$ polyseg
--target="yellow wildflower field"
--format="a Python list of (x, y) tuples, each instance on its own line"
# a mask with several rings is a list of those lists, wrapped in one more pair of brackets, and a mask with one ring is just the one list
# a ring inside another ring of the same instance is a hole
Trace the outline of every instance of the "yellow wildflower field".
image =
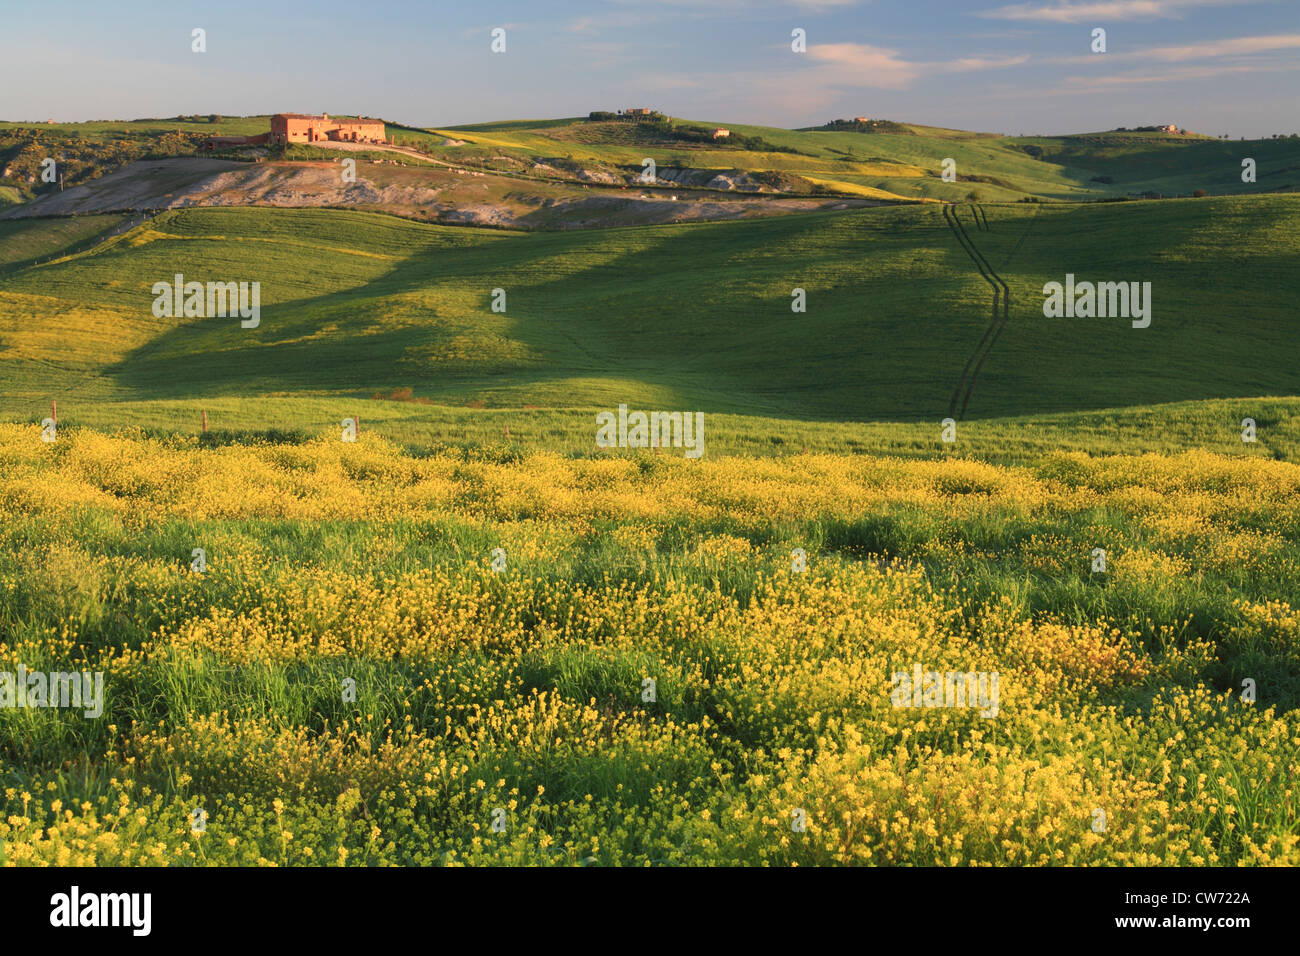
[[(331, 435), (299, 444), (205, 445), (193, 438), (69, 429), (47, 444), (32, 425), (0, 425), (0, 860), (7, 865), (838, 865), (1097, 865), (1300, 864), (1300, 831), (1300, 466), (1205, 453), (1097, 457), (1060, 453), (1021, 466), (818, 454), (772, 458), (460, 453), (417, 455), (367, 433), (351, 444)], [(87, 674), (79, 707), (58, 702), (52, 674)]]

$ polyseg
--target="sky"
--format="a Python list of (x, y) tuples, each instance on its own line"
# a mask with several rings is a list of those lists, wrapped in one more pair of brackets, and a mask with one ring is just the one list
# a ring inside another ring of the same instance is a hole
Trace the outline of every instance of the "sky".
[[(0, 31), (0, 119), (15, 121), (122, 119), (198, 114), (244, 115), (289, 112), (360, 114), (433, 128), (500, 120), (555, 118), (643, 106), (692, 120), (796, 128), (856, 116), (1017, 135), (1056, 134), (1171, 123), (1197, 132), (1248, 138), (1300, 131), (1300, 0), (619, 0), (502, 0), (257, 0), (65, 0), (6, 4)], [(192, 51), (194, 29), (205, 30), (206, 53)], [(505, 52), (492, 52), (493, 29), (504, 29)], [(1093, 52), (1095, 29), (1105, 29), (1106, 52)], [(794, 30), (804, 31), (806, 50), (792, 50)]]

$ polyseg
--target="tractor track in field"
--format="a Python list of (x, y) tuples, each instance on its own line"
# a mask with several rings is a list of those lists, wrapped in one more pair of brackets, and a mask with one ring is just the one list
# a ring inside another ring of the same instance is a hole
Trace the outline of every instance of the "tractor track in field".
[[(1009, 319), (1009, 289), (1006, 283), (994, 270), (970, 238), (953, 205), (945, 203), (943, 210), (945, 221), (960, 245), (974, 263), (981, 276), (993, 290), (990, 324), (964, 366), (958, 383), (950, 399), (949, 417), (963, 418), (976, 381), (984, 363)], [(972, 214), (977, 230), (991, 231), (985, 211), (976, 204), (972, 204)]]

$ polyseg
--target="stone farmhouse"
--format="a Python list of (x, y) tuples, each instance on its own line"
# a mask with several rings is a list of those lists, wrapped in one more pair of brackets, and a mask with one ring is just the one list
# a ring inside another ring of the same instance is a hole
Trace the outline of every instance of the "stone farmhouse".
[(308, 143), (325, 141), (382, 144), (392, 141), (385, 139), (385, 128), (382, 121), (363, 118), (355, 120), (331, 120), (328, 114), (276, 114), (271, 119), (271, 131), (253, 136), (213, 136), (204, 141), (203, 148), (210, 150), (233, 146), (273, 144), (282, 145), (293, 142)]
[(336, 141), (362, 143), (386, 143), (384, 125), (381, 121), (363, 118), (352, 120), (331, 120), (328, 114), (317, 115), (305, 114), (277, 114), (271, 118), (271, 129), (268, 141), (274, 144), (302, 142)]

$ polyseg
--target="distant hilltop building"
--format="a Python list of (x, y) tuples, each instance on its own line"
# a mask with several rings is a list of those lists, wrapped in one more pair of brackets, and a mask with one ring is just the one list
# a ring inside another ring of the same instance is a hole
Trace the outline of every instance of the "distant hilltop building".
[(649, 108), (629, 108), (624, 111), (625, 115), (641, 115), (648, 116), (655, 112)]
[(713, 130), (711, 134), (713, 139), (720, 139), (730, 137), (730, 130), (725, 128), (718, 128)]
[(854, 116), (854, 122), (859, 123), (864, 123), (869, 122), (869, 117), (863, 116)]
[(382, 121), (361, 118), (354, 120), (331, 120), (328, 114), (315, 115), (307, 114), (277, 114), (272, 117), (269, 142), (279, 144), (302, 142), (334, 141), (364, 143), (385, 143), (385, 130)]
[(212, 136), (204, 142), (203, 147), (210, 150), (230, 146), (323, 142), (327, 141), (382, 144), (387, 143), (383, 121), (361, 118), (350, 120), (333, 120), (326, 114), (276, 114), (271, 119), (271, 130), (267, 133), (251, 136)]
[(1126, 132), (1130, 131), (1137, 132), (1159, 132), (1174, 135), (1189, 135), (1190, 131), (1186, 129), (1177, 127), (1175, 124), (1164, 124), (1166, 125), (1146, 126), (1135, 127), (1130, 130), (1125, 127), (1119, 127), (1116, 131)]

